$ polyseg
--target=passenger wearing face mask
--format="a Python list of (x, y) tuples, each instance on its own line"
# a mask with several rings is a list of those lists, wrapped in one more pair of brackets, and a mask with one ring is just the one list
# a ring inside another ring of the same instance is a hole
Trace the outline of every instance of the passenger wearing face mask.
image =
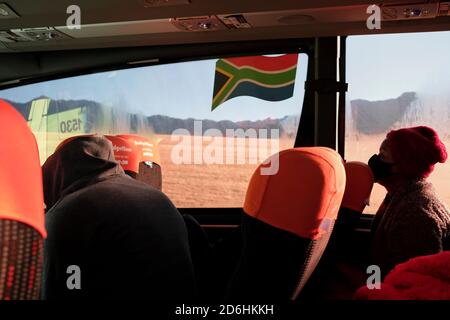
[(372, 242), (371, 255), (372, 263), (380, 266), (383, 277), (398, 264), (418, 256), (434, 254), (450, 248), (450, 215), (445, 206), (437, 196), (431, 183), (426, 180), (433, 170), (436, 163), (444, 163), (447, 158), (446, 148), (433, 129), (425, 126), (421, 126), (390, 131), (381, 145), (379, 153), (371, 157), (369, 164), (373, 172), (375, 181), (386, 188), (387, 194), (374, 219), (372, 227)]

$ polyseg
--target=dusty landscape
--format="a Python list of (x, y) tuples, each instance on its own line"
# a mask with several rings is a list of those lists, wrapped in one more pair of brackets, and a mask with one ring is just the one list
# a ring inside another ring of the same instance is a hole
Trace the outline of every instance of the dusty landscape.
[[(170, 156), (172, 148), (177, 142), (171, 141), (170, 136), (162, 135), (160, 145), (163, 173), (163, 190), (168, 194), (178, 207), (242, 207), (248, 182), (258, 164), (210, 165), (203, 164), (179, 165), (172, 163)], [(378, 152), (378, 147), (385, 135), (361, 135), (357, 138), (349, 138), (346, 142), (346, 157), (348, 161), (355, 160), (365, 162), (374, 154)], [(450, 162), (443, 164), (437, 164), (433, 173), (429, 179), (434, 185), (443, 202), (450, 203)], [(385, 195), (384, 188), (376, 184), (371, 195), (370, 206), (366, 208), (366, 213), (375, 213)], [(293, 139), (280, 139), (280, 150), (293, 146)], [(450, 148), (450, 140), (446, 143)], [(205, 141), (204, 145), (209, 144)]]
[[(256, 167), (269, 155), (276, 152), (279, 148), (270, 148), (270, 144), (264, 147), (263, 139), (236, 138), (236, 143), (245, 143), (245, 164), (177, 164), (171, 157), (172, 152), (180, 143), (176, 140), (172, 140), (174, 130), (182, 127), (187, 134), (196, 134), (196, 122), (194, 118), (182, 119), (161, 115), (150, 116), (146, 118), (142, 115), (131, 115), (123, 111), (113, 110), (95, 101), (75, 100), (51, 100), (50, 107), (54, 115), (81, 106), (86, 105), (85, 116), (89, 124), (85, 129), (86, 132), (108, 132), (112, 134), (129, 132), (131, 127), (144, 135), (157, 132), (156, 138), (160, 140), (159, 147), (162, 161), (163, 179), (163, 189), (178, 207), (242, 207), (248, 182)], [(365, 162), (378, 150), (379, 145), (389, 130), (395, 128), (426, 124), (436, 128), (445, 139), (450, 149), (450, 139), (445, 122), (432, 116), (436, 110), (445, 117), (450, 111), (445, 108), (447, 100), (439, 100), (438, 104), (427, 100), (414, 92), (406, 92), (398, 97), (381, 101), (353, 100), (347, 114), (346, 160), (355, 160)], [(202, 120), (200, 133), (213, 129), (223, 135), (226, 129), (277, 129), (282, 137), (278, 141), (280, 150), (292, 147), (300, 115), (292, 115), (277, 119), (267, 118), (263, 120), (234, 122), (226, 120), (220, 121)], [(429, 179), (434, 185), (443, 202), (450, 203), (450, 159), (447, 164), (437, 164), (434, 172)], [(39, 146), (41, 163), (52, 153), (59, 142), (72, 135), (53, 132), (35, 132)], [(374, 213), (380, 204), (385, 194), (384, 188), (376, 184), (371, 197), (371, 205), (366, 209), (366, 213)], [(30, 103), (12, 103), (27, 117)], [(256, 151), (266, 153), (267, 156), (255, 156)], [(251, 146), (255, 139), (259, 146), (256, 148)], [(203, 147), (207, 147), (210, 141), (203, 141)], [(115, 120), (110, 119), (111, 114), (117, 116)], [(223, 139), (221, 145), (225, 146), (225, 138), (219, 138)]]
[[(179, 207), (242, 207), (248, 182), (251, 176), (258, 165), (258, 161), (253, 157), (246, 156), (246, 164), (182, 164), (178, 165), (173, 163), (171, 159), (171, 149), (179, 142), (175, 141), (171, 141), (171, 137), (167, 135), (160, 135), (161, 142), (159, 144), (161, 156), (163, 175), (163, 190), (174, 202)], [(293, 146), (293, 140), (287, 138), (279, 140), (281, 150)], [(247, 155), (255, 155), (255, 150), (250, 150), (250, 144), (247, 138), (245, 142)], [(202, 145), (206, 146), (210, 143), (205, 141)], [(270, 143), (269, 141), (267, 151), (270, 152)], [(248, 163), (253, 160), (256, 163)]]
[[(259, 162), (255, 157), (247, 156), (257, 154), (250, 150), (251, 144), (248, 140), (244, 142), (246, 147), (246, 164), (175, 164), (171, 158), (172, 148), (180, 142), (172, 141), (170, 135), (159, 135), (160, 142), (159, 147), (161, 156), (163, 175), (163, 190), (174, 202), (179, 207), (242, 207), (248, 182)], [(356, 137), (348, 138), (346, 142), (346, 159), (367, 162), (371, 155), (378, 152), (378, 147), (385, 135), (360, 135)], [(445, 164), (437, 164), (434, 171), (429, 179), (434, 185), (437, 192), (445, 203), (450, 203), (450, 161)], [(49, 156), (61, 139), (68, 137), (68, 135), (36, 134), (39, 142), (41, 162)], [(376, 184), (371, 195), (370, 206), (366, 208), (366, 213), (375, 213), (385, 194), (385, 189)], [(281, 150), (293, 146), (293, 140), (289, 138), (283, 138), (278, 141)], [(270, 142), (269, 140), (266, 152), (270, 153)], [(446, 145), (450, 148), (450, 141), (446, 141)], [(204, 141), (203, 146), (207, 146), (209, 142)]]

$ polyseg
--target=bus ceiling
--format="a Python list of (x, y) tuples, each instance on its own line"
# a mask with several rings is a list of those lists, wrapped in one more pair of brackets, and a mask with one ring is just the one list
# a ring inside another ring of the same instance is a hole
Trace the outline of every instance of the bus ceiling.
[(297, 1), (280, 0), (276, 1), (202, 0), (139, 0), (135, 1), (103, 0), (94, 1), (80, 0), (75, 7), (70, 0), (54, 2), (9, 0), (0, 2), (0, 56), (2, 63), (0, 70), (0, 89), (42, 80), (97, 71), (207, 57), (242, 54), (262, 54), (274, 52), (307, 51), (311, 49), (311, 38), (333, 37), (347, 35), (450, 30), (449, 2), (439, 1), (384, 1), (378, 5), (366, 0), (339, 1), (335, 0)]
[[(184, 44), (275, 39), (287, 39), (312, 37), (382, 33), (448, 30), (450, 25), (449, 1), (430, 0), (426, 1), (385, 1), (378, 3), (368, 0), (337, 1), (333, 0), (297, 1), (282, 0), (272, 1), (253, 1), (226, 0), (217, 1), (201, 0), (138, 0), (134, 1), (104, 0), (93, 1), (81, 0), (74, 6), (70, 0), (63, 0), (56, 2), (8, 0), (0, 3), (0, 52), (64, 50), (110, 47), (119, 47)], [(370, 28), (367, 21), (373, 14), (377, 15), (382, 25), (378, 28)]]

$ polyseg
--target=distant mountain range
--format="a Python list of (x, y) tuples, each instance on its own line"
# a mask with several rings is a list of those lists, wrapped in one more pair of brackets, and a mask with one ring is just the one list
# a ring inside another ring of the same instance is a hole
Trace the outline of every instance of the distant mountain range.
[[(295, 136), (297, 131), (298, 122), (300, 117), (299, 115), (295, 115), (291, 116), (286, 116), (280, 119), (276, 119), (268, 118), (263, 120), (251, 121), (243, 121), (235, 122), (227, 120), (220, 121), (206, 120), (202, 120), (202, 126), (203, 132), (209, 129), (218, 129), (224, 136), (226, 133), (226, 129), (234, 129), (232, 130), (241, 129), (245, 130), (252, 128), (257, 130), (262, 129), (280, 129), (279, 136)], [(148, 122), (154, 129), (155, 133), (162, 134), (170, 134), (175, 130), (179, 128), (183, 128), (187, 130), (192, 134), (194, 133), (194, 121), (197, 120), (192, 118), (182, 119), (159, 115), (147, 117)], [(270, 132), (268, 132), (268, 136), (270, 136)]]
[[(156, 134), (170, 134), (177, 129), (184, 128), (192, 134), (194, 130), (194, 118), (183, 119), (160, 115), (145, 116), (141, 114), (128, 113), (124, 110), (112, 109), (104, 106), (97, 102), (88, 100), (51, 100), (49, 107), (48, 114), (64, 111), (77, 107), (83, 107), (90, 115), (91, 129), (95, 130), (95, 123), (105, 118), (109, 118), (116, 122), (125, 123), (131, 132), (137, 131), (143, 126), (149, 129), (152, 128)], [(412, 105), (417, 99), (417, 94), (413, 92), (406, 92), (396, 98), (377, 101), (371, 101), (360, 99), (352, 100), (346, 116), (351, 118), (355, 131), (367, 134), (375, 134), (384, 133), (396, 123), (404, 121)], [(263, 120), (234, 122), (227, 120), (217, 121), (202, 119), (202, 127), (203, 131), (214, 128), (220, 130), (223, 135), (227, 129), (279, 129), (281, 136), (295, 136), (301, 115), (289, 115), (282, 118), (275, 119), (269, 118)], [(31, 106), (31, 101), (26, 103), (19, 103), (8, 101), (27, 119)], [(102, 117), (100, 112), (109, 112), (112, 117)], [(113, 122), (112, 126), (117, 125)], [(47, 97), (38, 97), (42, 99)]]
[(357, 131), (366, 134), (378, 134), (387, 132), (395, 123), (402, 122), (409, 122), (405, 118), (412, 105), (417, 99), (417, 94), (414, 92), (406, 92), (396, 98), (376, 101), (371, 101), (360, 99), (350, 101), (352, 122), (354, 123)]

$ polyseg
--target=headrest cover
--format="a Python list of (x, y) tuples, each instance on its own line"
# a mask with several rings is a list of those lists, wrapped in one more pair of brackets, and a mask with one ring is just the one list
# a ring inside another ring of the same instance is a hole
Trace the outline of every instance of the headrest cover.
[(342, 202), (342, 207), (359, 212), (363, 212), (366, 205), (368, 205), (374, 182), (374, 178), (370, 167), (364, 163), (355, 161), (345, 162), (346, 178), (346, 186), (344, 196)]
[(46, 234), (44, 223), (44, 207), (42, 173), (40, 165), (38, 147), (34, 136), (23, 117), (10, 105), (4, 101), (0, 99), (0, 219), (8, 219), (24, 223), (34, 228), (45, 238)]
[(321, 236), (320, 225), (324, 219), (335, 219), (339, 210), (344, 192), (346, 175), (342, 159), (338, 153), (331, 149), (322, 147), (306, 147), (285, 150), (271, 157), (279, 157), (279, 171), (273, 175), (262, 175), (260, 169), (263, 165), (259, 166), (251, 178), (247, 191), (243, 210), (249, 215), (277, 228), (293, 233), (303, 238), (316, 239)]
[(116, 136), (129, 141), (133, 145), (140, 151), (140, 158), (139, 162), (145, 162), (150, 161), (161, 165), (159, 151), (156, 143), (149, 138), (136, 135), (132, 134), (125, 134)]
[(120, 137), (107, 135), (105, 137), (110, 140), (113, 145), (114, 156), (117, 162), (121, 165), (124, 170), (131, 171), (137, 173), (139, 172), (140, 153), (141, 151), (133, 145), (130, 141)]

